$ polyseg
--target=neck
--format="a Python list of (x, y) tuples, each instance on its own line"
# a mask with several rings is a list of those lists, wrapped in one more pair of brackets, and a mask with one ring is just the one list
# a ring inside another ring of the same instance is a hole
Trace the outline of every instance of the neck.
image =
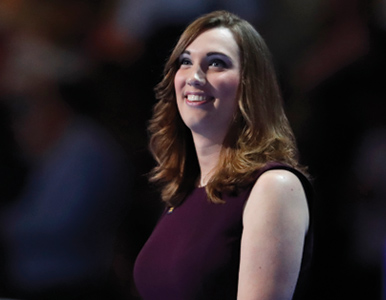
[(200, 135), (194, 135), (193, 133), (193, 138), (196, 150), (199, 165), (200, 169), (200, 176), (198, 186), (205, 186), (208, 182), (213, 174), (213, 172), (217, 165), (222, 147), (222, 143), (217, 142)]

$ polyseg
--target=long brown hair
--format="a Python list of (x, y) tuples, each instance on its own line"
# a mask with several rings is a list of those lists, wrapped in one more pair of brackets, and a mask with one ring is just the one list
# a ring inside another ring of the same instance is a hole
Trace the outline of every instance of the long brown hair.
[(194, 187), (199, 174), (199, 167), (190, 130), (184, 124), (178, 112), (174, 87), (174, 78), (179, 66), (179, 58), (181, 54), (191, 42), (203, 32), (209, 29), (220, 27), (228, 28), (232, 32), (240, 50), (241, 67), (240, 82), (238, 93), (238, 108), (233, 122), (225, 139), (217, 167), (206, 187), (209, 200), (218, 203), (224, 202), (221, 198), (222, 193), (234, 193), (251, 183), (253, 179), (253, 173), (269, 162), (281, 162), (298, 169), (297, 150), (293, 134), (283, 108), (282, 99), (270, 53), (264, 41), (251, 24), (235, 15), (226, 11), (216, 11), (200, 17), (188, 26), (181, 36), (165, 66), (163, 79), (155, 88), (158, 101), (153, 110), (153, 116), (149, 123), (150, 141), (150, 149), (157, 163), (151, 174), (150, 180), (159, 183), (162, 189), (162, 199), (168, 204), (174, 206), (179, 204)]

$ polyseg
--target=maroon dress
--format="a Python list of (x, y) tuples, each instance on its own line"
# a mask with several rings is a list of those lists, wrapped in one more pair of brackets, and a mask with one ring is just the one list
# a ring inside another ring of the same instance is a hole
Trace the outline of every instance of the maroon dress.
[[(236, 196), (224, 196), (225, 204), (213, 204), (207, 200), (205, 188), (197, 188), (184, 200), (183, 204), (171, 211), (165, 210), (152, 234), (137, 257), (134, 269), (134, 279), (140, 295), (146, 300), (214, 300), (219, 299), (224, 300), (237, 298), (238, 274), (239, 266), (241, 237), (243, 228), (242, 223), (243, 208), (252, 188), (253, 183), (245, 190)], [(264, 172), (271, 169), (286, 169), (295, 173), (302, 182), (306, 192), (308, 201), (310, 201), (311, 185), (303, 175), (294, 169), (278, 164), (269, 164), (257, 174), (256, 179)], [(303, 275), (311, 258), (311, 230), (306, 238), (301, 273), (299, 281), (303, 280)]]

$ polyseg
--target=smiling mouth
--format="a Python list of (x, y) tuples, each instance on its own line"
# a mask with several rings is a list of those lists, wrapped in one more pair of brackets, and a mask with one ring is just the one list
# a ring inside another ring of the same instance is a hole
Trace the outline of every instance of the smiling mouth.
[(200, 95), (190, 94), (188, 95), (186, 95), (185, 99), (186, 98), (188, 102), (199, 103), (205, 102), (209, 101), (213, 99), (213, 97), (208, 97), (204, 95)]

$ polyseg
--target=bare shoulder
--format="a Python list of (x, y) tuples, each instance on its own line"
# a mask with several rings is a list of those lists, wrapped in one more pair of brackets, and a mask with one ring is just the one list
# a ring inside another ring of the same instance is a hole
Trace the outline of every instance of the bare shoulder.
[(300, 179), (292, 172), (280, 169), (267, 171), (259, 177), (253, 187), (245, 206), (243, 217), (243, 228), (241, 248), (238, 299), (291, 299), (296, 283), (300, 269), (305, 237), (309, 226), (309, 214), (306, 196)]
[(305, 192), (302, 184), (299, 178), (292, 172), (282, 169), (268, 170), (260, 176), (253, 187), (245, 208), (244, 215), (244, 219), (248, 219), (248, 215), (254, 215), (258, 211), (263, 211), (266, 213), (280, 214), (281, 216), (290, 214), (304, 220), (304, 222), (308, 227), (308, 206)]
[(267, 189), (278, 192), (299, 191), (299, 190), (303, 191), (303, 187), (299, 179), (294, 173), (287, 170), (281, 169), (275, 169), (273, 170), (269, 170), (262, 174), (256, 182), (253, 189)]

